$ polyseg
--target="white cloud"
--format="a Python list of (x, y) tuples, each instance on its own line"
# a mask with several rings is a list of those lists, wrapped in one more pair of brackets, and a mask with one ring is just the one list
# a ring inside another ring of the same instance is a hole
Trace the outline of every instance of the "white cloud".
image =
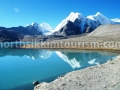
[(18, 8), (14, 8), (14, 10), (17, 14), (19, 11), (19, 9)]

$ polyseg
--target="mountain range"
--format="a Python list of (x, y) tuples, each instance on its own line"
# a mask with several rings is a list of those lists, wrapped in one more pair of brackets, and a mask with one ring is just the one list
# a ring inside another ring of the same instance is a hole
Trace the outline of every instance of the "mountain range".
[(56, 32), (54, 33), (57, 35), (61, 35), (59, 34), (64, 35), (62, 34), (67, 35), (74, 35), (78, 34), (89, 33), (91, 32), (101, 25), (112, 24), (120, 24), (120, 19), (109, 19), (99, 12), (98, 12), (94, 15), (90, 15), (86, 17), (79, 13), (77, 13), (71, 12), (69, 16), (65, 19), (55, 28)]
[(89, 33), (93, 31), (98, 27), (101, 25), (112, 24), (120, 24), (120, 19), (117, 18), (113, 19), (109, 19), (105, 16), (99, 12), (98, 12), (94, 15), (85, 16), (80, 13), (77, 13), (71, 12), (70, 15), (59, 24), (57, 25), (55, 29), (51, 29), (53, 28), (47, 23), (45, 23), (39, 24), (35, 22), (31, 24), (24, 27), (24, 26), (13, 27), (9, 28), (4, 27), (0, 27), (0, 30), (14, 31), (20, 33), (18, 34), (27, 35), (34, 35), (49, 36), (49, 35), (54, 36), (67, 36), (80, 34)]

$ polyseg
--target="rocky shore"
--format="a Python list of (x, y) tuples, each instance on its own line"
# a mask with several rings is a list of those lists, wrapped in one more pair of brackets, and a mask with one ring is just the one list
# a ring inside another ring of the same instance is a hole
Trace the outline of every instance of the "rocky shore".
[(118, 56), (115, 60), (111, 60), (104, 64), (96, 66), (89, 67), (85, 69), (71, 72), (67, 74), (64, 76), (62, 76), (52, 82), (49, 83), (43, 82), (36, 86), (35, 86), (34, 90), (119, 90), (120, 88), (120, 56)]

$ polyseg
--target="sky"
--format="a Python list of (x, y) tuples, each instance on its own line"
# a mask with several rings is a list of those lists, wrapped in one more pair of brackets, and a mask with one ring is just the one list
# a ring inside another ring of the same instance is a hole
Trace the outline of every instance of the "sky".
[(0, 26), (9, 27), (20, 26), (25, 26), (32, 23), (32, 22), (36, 22), (40, 24), (41, 23), (45, 22), (51, 25), (52, 28), (54, 28), (64, 19), (72, 12), (78, 12), (85, 16), (97, 14), (95, 13), (100, 12), (104, 15), (110, 19), (115, 18), (120, 18), (120, 0), (0, 0)]

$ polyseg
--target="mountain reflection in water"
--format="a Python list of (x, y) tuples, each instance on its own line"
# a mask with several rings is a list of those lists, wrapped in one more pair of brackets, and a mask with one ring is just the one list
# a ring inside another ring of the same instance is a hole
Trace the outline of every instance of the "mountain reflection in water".
[(116, 56), (120, 55), (115, 53), (100, 52), (94, 51), (96, 52), (91, 51), (93, 52), (87, 51), (76, 51), (78, 52), (70, 51), (52, 51), (48, 50), (34, 49), (0, 49), (0, 57), (4, 57), (9, 55), (12, 56), (20, 56), (18, 57), (26, 56), (28, 58), (32, 58), (30, 59), (36, 60), (40, 58), (45, 59), (46, 59), (50, 58), (53, 53), (57, 53), (55, 54), (59, 56), (57, 57), (59, 57), (64, 61), (68, 63), (73, 69), (76, 68), (85, 67), (91, 65), (89, 66), (94, 65), (102, 64), (108, 61), (109, 60), (116, 58)]

